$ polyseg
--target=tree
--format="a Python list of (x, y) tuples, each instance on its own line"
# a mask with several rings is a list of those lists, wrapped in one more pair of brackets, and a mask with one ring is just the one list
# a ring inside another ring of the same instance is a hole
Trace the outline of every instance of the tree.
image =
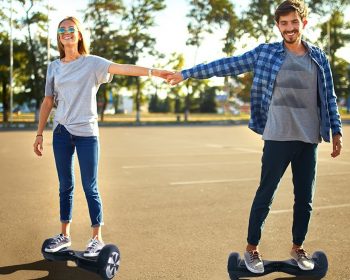
[(335, 58), (332, 65), (334, 65), (332, 71), (334, 84), (335, 92), (338, 97), (342, 97), (346, 98), (349, 94), (350, 85), (349, 78), (349, 73), (350, 65), (346, 60), (336, 57)]
[(216, 113), (216, 92), (218, 89), (218, 87), (208, 87), (201, 93), (200, 98), (200, 108), (199, 108), (201, 113)]
[[(237, 39), (239, 32), (238, 33), (239, 28), (237, 27), (238, 19), (234, 11), (232, 3), (228, 0), (209, 0), (209, 4), (207, 0), (188, 0), (191, 8), (187, 16), (189, 18), (188, 31), (190, 35), (186, 43), (188, 45), (195, 46), (195, 55), (194, 64), (196, 64), (197, 53), (205, 34), (208, 33), (212, 33), (214, 28), (218, 25), (221, 29), (225, 24), (227, 27), (227, 31), (224, 40), (224, 44), (223, 51), (228, 55), (232, 55), (234, 49), (234, 43)], [(192, 81), (188, 80), (186, 83), (187, 87), (187, 93), (185, 105), (185, 120), (187, 120), (191, 105), (190, 103), (191, 97), (188, 95), (196, 93), (192, 90), (200, 87), (196, 85), (199, 83), (203, 83), (203, 81)], [(225, 78), (225, 82), (226, 84), (229, 78)]]
[[(125, 10), (121, 0), (94, 0), (89, 2), (85, 17), (85, 21), (90, 21), (94, 27), (91, 33), (91, 51), (93, 54), (111, 59), (120, 63), (124, 63), (125, 59), (124, 54), (126, 50), (125, 48), (126, 44), (120, 44), (124, 37), (119, 33), (120, 27), (116, 22), (112, 22), (111, 19), (121, 19)], [(102, 107), (100, 111), (101, 115), (101, 121), (104, 121), (104, 114), (108, 101), (109, 92), (111, 92), (113, 86), (109, 84), (102, 84), (99, 90), (100, 95), (102, 95)], [(121, 80), (121, 77), (117, 77), (118, 81)]]
[(333, 1), (325, 0), (309, 0), (307, 4), (310, 9), (313, 13), (317, 14), (324, 18), (325, 17), (326, 17), (332, 12), (336, 10), (341, 12), (345, 8), (350, 5), (350, 1), (348, 0), (331, 0)]
[[(42, 1), (34, 0), (27, 1), (23, 0), (19, 0), (25, 12), (25, 16), (20, 20), (27, 33), (25, 37), (27, 45), (29, 62), (26, 66), (27, 76), (29, 78), (26, 87), (29, 90), (25, 93), (28, 100), (33, 99), (36, 101), (36, 108), (35, 121), (38, 122), (38, 113), (42, 97), (42, 92), (45, 85), (45, 79), (47, 64), (46, 56), (41, 55), (47, 52), (47, 45), (46, 30), (48, 19), (47, 14), (37, 9), (44, 7), (36, 4)], [(32, 26), (37, 29), (35, 33), (33, 33)]]
[(350, 40), (350, 34), (347, 32), (350, 28), (350, 22), (344, 22), (344, 13), (338, 10), (334, 10), (330, 18), (330, 20), (322, 24), (321, 25), (321, 32), (320, 37), (318, 41), (323, 45), (324, 49), (328, 51), (329, 56), (332, 68), (334, 68), (335, 59), (336, 53), (339, 49), (345, 46)]
[[(8, 32), (0, 32), (0, 67), (1, 99), (3, 106), (3, 122), (8, 122), (9, 117), (10, 101), (9, 91), (10, 81), (10, 47), (9, 36)], [(2, 22), (9, 21), (9, 19), (2, 8), (0, 11), (0, 19)]]
[[(1, 101), (3, 105), (3, 122), (8, 122), (9, 118), (10, 108), (10, 38), (9, 29), (6, 28), (10, 19), (5, 15), (11, 12), (4, 6), (0, 13), (0, 81), (0, 91)], [(25, 73), (25, 67), (28, 63), (28, 55), (27, 48), (25, 43), (13, 37), (13, 76), (14, 94), (16, 89), (23, 88), (23, 86), (28, 79), (27, 75)], [(14, 29), (19, 28), (17, 20), (13, 19), (13, 25)], [(1, 29), (4, 25), (6, 30), (2, 31)], [(13, 11), (13, 15), (16, 15), (15, 11)]]
[(265, 42), (270, 42), (272, 38), (275, 38), (275, 35), (273, 31), (274, 25), (275, 27), (274, 13), (277, 7), (281, 2), (278, 0), (251, 0), (247, 10), (243, 14), (242, 25), (245, 26), (245, 31), (250, 34), (251, 37), (257, 40), (261, 39)]
[[(123, 23), (127, 26), (124, 28), (125, 34), (124, 38), (127, 43), (128, 47), (125, 53), (128, 64), (137, 64), (140, 58), (143, 54), (147, 54), (156, 56), (159, 55), (154, 49), (155, 42), (155, 38), (149, 34), (149, 29), (155, 25), (154, 17), (154, 13), (163, 10), (165, 7), (164, 0), (135, 0), (127, 11), (123, 19)], [(129, 86), (133, 80), (136, 90), (136, 94), (135, 98), (136, 102), (136, 122), (140, 122), (140, 110), (142, 99), (142, 89), (143, 85), (141, 81), (140, 77), (129, 77)]]
[(148, 108), (149, 112), (158, 112), (158, 107), (159, 105), (158, 96), (156, 92), (153, 96), (152, 94), (150, 99)]
[(349, 86), (348, 78), (346, 73), (349, 66), (349, 63), (344, 60), (337, 57), (337, 51), (341, 48), (346, 46), (350, 41), (350, 35), (348, 31), (350, 28), (350, 22), (345, 22), (344, 17), (342, 10), (337, 10), (337, 7), (332, 13), (330, 19), (320, 25), (321, 31), (320, 36), (318, 40), (319, 44), (322, 45), (328, 54), (331, 68), (333, 74), (333, 78), (335, 91), (338, 97), (342, 96), (346, 97)]

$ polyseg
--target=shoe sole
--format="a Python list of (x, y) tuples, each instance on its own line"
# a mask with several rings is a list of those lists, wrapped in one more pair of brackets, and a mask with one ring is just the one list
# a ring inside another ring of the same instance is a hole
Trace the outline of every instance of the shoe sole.
[(83, 256), (89, 258), (93, 258), (98, 257), (99, 254), (83, 254)]
[(298, 266), (301, 270), (306, 271), (313, 270), (314, 268), (315, 267), (309, 268), (304, 267), (300, 265), (299, 265), (298, 261), (297, 263)]
[(309, 268), (307, 268), (299, 264), (299, 263), (292, 255), (292, 258), (296, 263), (301, 270), (306, 271), (313, 270), (314, 268), (315, 267)]
[(71, 242), (67, 243), (58, 247), (50, 249), (49, 248), (45, 248), (45, 252), (52, 253), (58, 252), (59, 251), (63, 249), (66, 249), (71, 246)]
[(244, 258), (244, 262), (247, 269), (251, 272), (255, 274), (261, 274), (265, 272), (263, 271), (257, 271), (248, 266)]

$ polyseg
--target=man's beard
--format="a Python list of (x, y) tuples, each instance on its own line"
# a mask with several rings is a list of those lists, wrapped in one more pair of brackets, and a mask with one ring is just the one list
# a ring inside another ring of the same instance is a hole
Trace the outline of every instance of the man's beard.
[(288, 39), (289, 35), (288, 37), (287, 32), (285, 32), (281, 33), (283, 39), (285, 43), (292, 44), (296, 42), (300, 39), (301, 35), (298, 30), (294, 30), (291, 32), (295, 32), (295, 35), (293, 36), (297, 36), (293, 39)]

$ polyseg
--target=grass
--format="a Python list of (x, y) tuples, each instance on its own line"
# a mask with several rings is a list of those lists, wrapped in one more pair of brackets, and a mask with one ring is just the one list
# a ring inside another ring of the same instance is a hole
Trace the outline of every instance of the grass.
[[(189, 114), (188, 119), (189, 122), (197, 122), (220, 121), (227, 121), (248, 120), (250, 115), (246, 114), (235, 115), (229, 114)], [(184, 114), (164, 113), (141, 113), (141, 117), (140, 115), (141, 122), (173, 122), (175, 123), (179, 121), (182, 122), (184, 121)], [(104, 115), (104, 123), (126, 123), (135, 122), (136, 118), (136, 113), (132, 113), (130, 114), (126, 114)], [(30, 123), (34, 122), (34, 113), (22, 113), (20, 114), (13, 114), (13, 122), (26, 123)], [(0, 114), (1, 123), (2, 121), (2, 114)], [(99, 117), (99, 121), (101, 121), (100, 116)]]
[[(243, 113), (239, 115), (225, 114), (209, 114), (191, 113), (188, 117), (188, 122), (220, 122), (241, 121), (245, 121), (249, 120), (249, 114)], [(140, 119), (142, 123), (175, 123), (184, 122), (184, 114), (166, 113), (141, 113)], [(136, 113), (132, 113), (130, 114), (125, 114), (105, 115), (103, 123), (108, 124), (128, 124), (136, 122)], [(13, 113), (13, 123), (34, 123), (34, 113), (25, 113), (17, 114)], [(346, 109), (340, 109), (340, 112), (342, 120), (350, 120), (350, 114), (346, 113)], [(0, 112), (0, 123), (2, 123), (3, 116)], [(101, 121), (99, 115), (99, 121)]]

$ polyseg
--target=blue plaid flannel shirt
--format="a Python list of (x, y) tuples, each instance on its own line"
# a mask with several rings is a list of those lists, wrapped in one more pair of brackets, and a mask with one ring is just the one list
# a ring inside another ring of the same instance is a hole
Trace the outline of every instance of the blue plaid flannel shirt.
[[(200, 64), (188, 69), (182, 70), (181, 73), (184, 79), (192, 78), (201, 79), (206, 79), (215, 76), (221, 77), (226, 76), (235, 76), (247, 72), (253, 71), (254, 75), (251, 91), (251, 114), (249, 124), (249, 128), (259, 134), (263, 134), (267, 119), (270, 104), (277, 75), (284, 61), (286, 55), (283, 42), (275, 42), (277, 43), (262, 44), (251, 50), (241, 55), (224, 58), (205, 64)], [(303, 41), (308, 50), (310, 56), (317, 66), (318, 72), (318, 88), (321, 126), (320, 131), (322, 137), (326, 142), (330, 142), (330, 128), (333, 136), (338, 133), (342, 134), (341, 122), (336, 101), (336, 96), (334, 90), (332, 75), (329, 63), (324, 52), (317, 47)]]

